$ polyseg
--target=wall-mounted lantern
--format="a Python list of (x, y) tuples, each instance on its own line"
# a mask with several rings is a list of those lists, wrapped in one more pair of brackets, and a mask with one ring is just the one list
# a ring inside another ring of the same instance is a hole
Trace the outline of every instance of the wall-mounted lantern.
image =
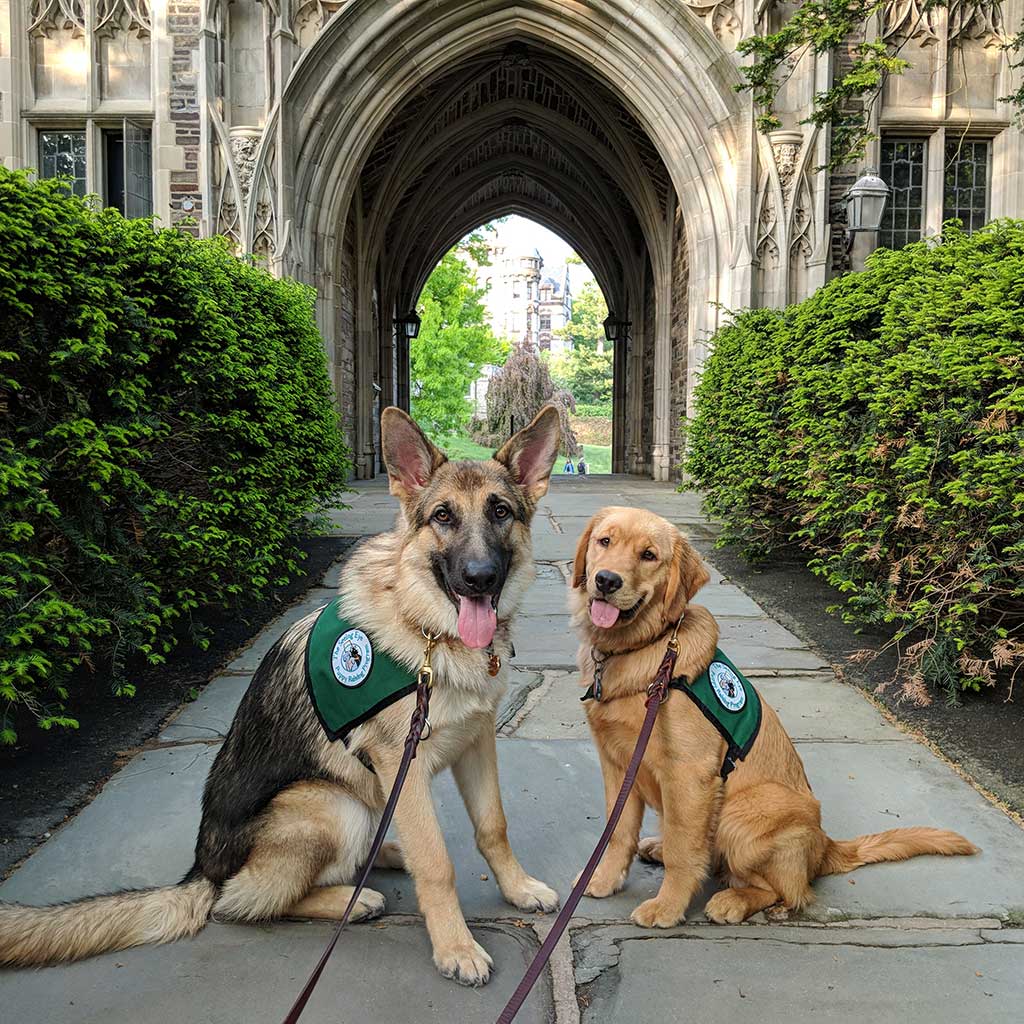
[(884, 180), (870, 170), (856, 180), (843, 197), (846, 207), (846, 238), (847, 252), (851, 249), (855, 235), (861, 233), (878, 232), (881, 226), (883, 216), (890, 190)]
[(422, 321), (415, 311), (411, 311), (406, 314), (395, 319), (395, 324), (398, 334), (408, 340), (414, 340), (418, 335)]
[(625, 340), (632, 321), (621, 320), (614, 318), (611, 314), (603, 321), (605, 336), (608, 341), (613, 343), (619, 341)]

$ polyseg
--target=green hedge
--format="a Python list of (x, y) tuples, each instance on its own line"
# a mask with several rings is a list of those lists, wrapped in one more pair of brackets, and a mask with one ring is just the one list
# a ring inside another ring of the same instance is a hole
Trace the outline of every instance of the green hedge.
[(159, 663), (180, 635), (202, 636), (191, 617), (204, 606), (238, 604), (296, 572), (295, 530), (336, 496), (349, 469), (308, 289), (235, 258), (220, 240), (206, 241), (92, 208), (55, 182), (30, 183), (26, 175), (0, 170), (0, 712), (0, 740), (14, 743), (16, 723), (34, 718), (44, 727), (74, 724), (69, 679), (84, 680), (83, 665), (123, 694), (134, 690), (124, 665), (131, 654)]
[(613, 406), (611, 401), (603, 403), (592, 404), (584, 403), (577, 403), (574, 415), (581, 418), (600, 418), (611, 419), (613, 415)]
[(707, 493), (707, 509), (726, 522), (725, 540), (741, 542), (754, 556), (797, 541), (810, 553), (812, 568), (847, 596), (843, 615), (851, 621), (892, 627), (906, 694), (925, 702), (932, 684), (954, 699), (964, 689), (1009, 684), (1024, 665), (1024, 222), (998, 222), (969, 237), (951, 226), (940, 244), (924, 243), (874, 254), (864, 272), (843, 276), (789, 309), (746, 311), (717, 333), (697, 393), (697, 416), (689, 426), (687, 470)]

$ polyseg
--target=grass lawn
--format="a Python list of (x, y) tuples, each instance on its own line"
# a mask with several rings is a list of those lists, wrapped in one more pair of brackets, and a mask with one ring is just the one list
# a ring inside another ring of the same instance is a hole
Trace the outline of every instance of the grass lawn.
[[(488, 459), (493, 454), (492, 450), (480, 445), (465, 437), (452, 437), (439, 442), (439, 446), (451, 459)], [(611, 446), (583, 445), (584, 455), (590, 474), (606, 474), (611, 472)], [(555, 465), (555, 473), (560, 474), (564, 461), (560, 456)]]

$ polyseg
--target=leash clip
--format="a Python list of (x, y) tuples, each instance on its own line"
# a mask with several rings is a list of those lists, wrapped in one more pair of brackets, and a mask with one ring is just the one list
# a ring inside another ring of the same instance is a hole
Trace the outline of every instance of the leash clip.
[(422, 664), (417, 674), (417, 684), (431, 689), (433, 683), (433, 669), (431, 663), (432, 652), (441, 634), (432, 635), (426, 631), (425, 627), (421, 627), (421, 632), (425, 640)]

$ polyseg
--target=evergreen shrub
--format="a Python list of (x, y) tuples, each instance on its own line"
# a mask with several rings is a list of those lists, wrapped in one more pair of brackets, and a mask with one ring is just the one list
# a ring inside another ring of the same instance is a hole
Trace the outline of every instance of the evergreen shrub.
[(687, 471), (707, 494), (707, 509), (726, 523), (723, 541), (740, 543), (755, 557), (796, 542), (810, 555), (810, 567), (845, 595), (844, 618), (892, 629), (905, 694), (926, 703), (933, 685), (953, 700), (965, 689), (1012, 686), (1024, 663), (1024, 222), (1001, 221), (969, 236), (950, 224), (942, 239), (874, 253), (864, 271), (835, 279), (805, 301), (785, 309), (742, 312), (717, 333), (697, 391), (697, 414), (688, 427)]
[(297, 572), (296, 534), (341, 490), (350, 462), (339, 428), (310, 290), (234, 257), (222, 240), (204, 240), (95, 209), (55, 181), (30, 182), (24, 174), (0, 170), (0, 725), (2, 742), (15, 742), (17, 723), (34, 719), (42, 726), (75, 725), (72, 677), (81, 685), (89, 667), (123, 694), (134, 692), (124, 665), (133, 654), (158, 664), (183, 634), (203, 642), (193, 618), (204, 606), (233, 607)]

